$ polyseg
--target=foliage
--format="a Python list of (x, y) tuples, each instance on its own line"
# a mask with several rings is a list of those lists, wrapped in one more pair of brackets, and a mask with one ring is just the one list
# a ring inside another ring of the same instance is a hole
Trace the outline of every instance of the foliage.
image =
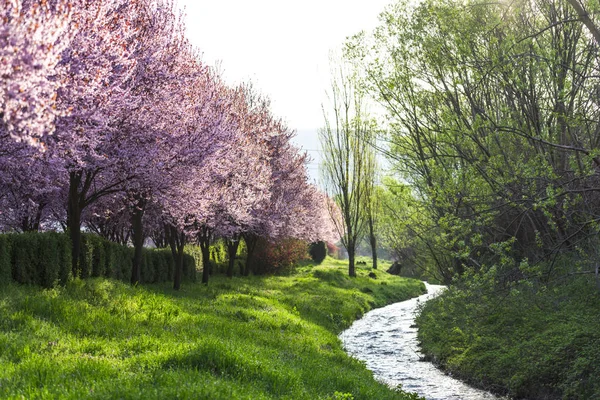
[(300, 260), (308, 259), (308, 244), (304, 241), (296, 239), (289, 239), (270, 240), (265, 238), (261, 238), (257, 241), (255, 259), (256, 264), (254, 270), (254, 274), (261, 274), (290, 271)]
[[(421, 294), (422, 283), (381, 273), (377, 281), (368, 278), (360, 267), (356, 280), (345, 277), (346, 263), (302, 269), (290, 277), (213, 278), (212, 285), (186, 285), (184, 290), (175, 292), (166, 284), (133, 287), (117, 281), (100, 278), (70, 281), (66, 286), (47, 290), (10, 284), (0, 290), (0, 397), (105, 399), (114, 398), (278, 399), (325, 399), (343, 395), (358, 400), (415, 398), (375, 381), (362, 363), (348, 356), (336, 335), (369, 308)], [(362, 286), (371, 288), (373, 293), (360, 292)]]
[(327, 255), (327, 247), (325, 241), (320, 241), (309, 244), (309, 254), (312, 260), (317, 264), (321, 264)]
[[(48, 288), (61, 284), (65, 285), (71, 277), (71, 244), (67, 235), (53, 232), (39, 233), (0, 234), (0, 272), (5, 271), (8, 265), (8, 277), (16, 282), (23, 284), (33, 284)], [(132, 248), (111, 242), (92, 234), (84, 234), (78, 277), (84, 279), (95, 277), (108, 277), (128, 281), (131, 273), (133, 253)], [(144, 249), (142, 268), (142, 283), (151, 283), (164, 282), (172, 279), (174, 269), (173, 260), (169, 251), (164, 249)], [(186, 254), (184, 258), (183, 276), (186, 281), (195, 281), (196, 265), (193, 257)]]
[(339, 258), (341, 257), (340, 252), (340, 248), (335, 244), (330, 242), (326, 242), (327, 248), (327, 255), (334, 258)]
[(0, 235), (0, 285), (7, 284), (12, 278), (11, 255), (11, 248), (12, 244), (9, 236), (5, 235)]
[(577, 245), (586, 241), (597, 242), (597, 213), (600, 161), (597, 156), (599, 109), (594, 90), (598, 86), (597, 57), (592, 40), (581, 23), (562, 23), (577, 20), (577, 14), (568, 3), (543, 0), (519, 1), (516, 5), (473, 0), (463, 4), (452, 0), (431, 0), (415, 5), (402, 1), (388, 7), (380, 18), (381, 24), (371, 35), (359, 34), (346, 43), (346, 55), (358, 66), (365, 89), (386, 109), (389, 125), (389, 158), (399, 181), (407, 184), (412, 197), (418, 202), (411, 213), (418, 213), (407, 228), (400, 222), (397, 229), (415, 237), (444, 281), (450, 282), (453, 275), (463, 273), (465, 267), (486, 268), (500, 260), (492, 247), (509, 245), (511, 255), (519, 261), (525, 259), (535, 262), (551, 259), (560, 253), (574, 251)]
[(41, 234), (35, 233), (9, 234), (0, 235), (3, 243), (8, 244), (5, 250), (8, 256), (5, 260), (9, 260), (10, 276), (15, 281), (20, 283), (40, 285), (47, 288), (54, 286), (60, 283), (65, 283), (70, 276), (70, 244), (67, 235), (50, 232)]

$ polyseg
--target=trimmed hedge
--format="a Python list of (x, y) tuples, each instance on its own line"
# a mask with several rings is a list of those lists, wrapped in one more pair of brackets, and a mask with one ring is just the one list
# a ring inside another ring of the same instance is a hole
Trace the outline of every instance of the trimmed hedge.
[[(39, 233), (0, 234), (0, 285), (11, 280), (24, 284), (32, 284), (48, 287), (66, 283), (72, 277), (71, 268), (71, 242), (67, 234), (51, 232)], [(77, 274), (82, 279), (93, 277), (105, 277), (126, 281), (130, 280), (134, 249), (115, 243), (92, 234), (82, 234), (81, 252)], [(173, 280), (174, 262), (169, 249), (145, 249), (143, 251), (141, 270), (141, 283), (155, 283)], [(196, 281), (196, 264), (192, 255), (184, 254), (183, 281)]]
[(69, 239), (67, 235), (51, 232), (46, 233), (0, 234), (0, 282), (7, 282), (11, 279), (20, 283), (33, 284), (45, 287), (51, 287), (57, 284), (66, 282), (70, 276), (71, 252)]

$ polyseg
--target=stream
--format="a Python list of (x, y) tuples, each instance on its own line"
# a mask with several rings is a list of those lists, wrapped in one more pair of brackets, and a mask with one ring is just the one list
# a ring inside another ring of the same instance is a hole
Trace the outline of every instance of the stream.
[(415, 392), (429, 400), (489, 400), (501, 398), (490, 393), (473, 388), (439, 370), (430, 362), (420, 361), (421, 357), (417, 340), (417, 330), (414, 326), (415, 312), (418, 304), (438, 295), (446, 287), (425, 283), (428, 293), (415, 298), (370, 311), (359, 320), (355, 321), (352, 326), (339, 335), (347, 352), (354, 357), (365, 362), (368, 369), (372, 371), (376, 379), (393, 387), (400, 385), (406, 392)]

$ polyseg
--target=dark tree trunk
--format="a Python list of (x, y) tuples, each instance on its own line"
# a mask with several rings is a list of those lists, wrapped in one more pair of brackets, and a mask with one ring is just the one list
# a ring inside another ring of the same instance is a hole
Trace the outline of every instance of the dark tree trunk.
[(145, 211), (146, 201), (142, 196), (137, 196), (136, 203), (133, 208), (131, 217), (132, 219), (132, 233), (134, 249), (134, 255), (132, 264), (131, 279), (131, 284), (135, 285), (139, 283), (141, 279), (141, 268), (144, 239), (143, 228), (143, 216)]
[(374, 230), (374, 226), (373, 222), (371, 218), (369, 218), (369, 239), (372, 252), (372, 265), (373, 269), (377, 269), (377, 242)]
[(247, 250), (247, 254), (246, 265), (243, 272), (243, 276), (248, 276), (253, 268), (254, 257), (254, 253), (256, 248), (256, 245), (258, 240), (258, 236), (253, 233), (243, 234), (243, 238), (246, 244)]
[(181, 231), (174, 226), (168, 225), (166, 228), (167, 237), (171, 250), (175, 265), (174, 274), (174, 284), (173, 286), (174, 290), (179, 290), (181, 285), (183, 265), (183, 252), (185, 244), (185, 233)]
[(83, 201), (82, 196), (86, 195), (80, 192), (79, 188), (82, 180), (82, 171), (75, 171), (69, 173), (69, 191), (68, 200), (67, 221), (67, 225), (72, 245), (72, 271), (73, 277), (77, 277), (79, 275), (78, 266), (81, 244), (81, 217)]
[(168, 246), (167, 234), (165, 229), (160, 230), (160, 229), (153, 232), (151, 232), (150, 236), (154, 244), (157, 248), (164, 248)]
[(28, 216), (24, 217), (21, 223), (21, 228), (23, 232), (35, 232), (39, 231), (41, 220), (42, 215), (45, 205), (44, 203), (40, 203), (37, 208), (36, 214), (32, 219)]
[(78, 277), (78, 264), (80, 255), (81, 243), (81, 216), (84, 209), (90, 204), (102, 197), (118, 191), (118, 188), (122, 181), (110, 185), (100, 190), (96, 190), (91, 194), (89, 193), (96, 176), (100, 172), (100, 168), (93, 170), (77, 170), (69, 172), (69, 186), (67, 216), (67, 229), (70, 235), (72, 243), (72, 272), (74, 277)]
[(355, 246), (354, 242), (349, 242), (347, 247), (349, 262), (349, 276), (352, 277), (356, 277), (355, 264)]
[(233, 238), (226, 241), (228, 254), (228, 260), (227, 277), (231, 278), (233, 277), (234, 267), (235, 260), (240, 241), (238, 236)]
[(202, 258), (203, 269), (202, 278), (202, 283), (208, 284), (211, 271), (210, 250), (208, 240), (207, 242), (201, 241), (200, 243)]
[(576, 11), (580, 19), (586, 26), (590, 32), (593, 36), (597, 44), (600, 44), (600, 30), (593, 21), (588, 13), (579, 1), (580, 0), (567, 0)]
[(198, 236), (198, 241), (201, 249), (203, 269), (202, 276), (202, 283), (208, 284), (209, 278), (211, 272), (210, 253), (211, 230), (208, 226), (203, 226), (200, 230)]

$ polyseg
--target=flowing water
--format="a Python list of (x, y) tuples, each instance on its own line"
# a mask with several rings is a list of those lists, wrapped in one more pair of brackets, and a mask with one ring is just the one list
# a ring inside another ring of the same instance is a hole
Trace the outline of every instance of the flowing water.
[(368, 369), (374, 373), (375, 378), (393, 387), (401, 385), (404, 391), (415, 392), (429, 400), (488, 400), (501, 398), (489, 393), (473, 388), (445, 374), (429, 362), (420, 361), (422, 355), (419, 350), (417, 339), (417, 330), (414, 326), (415, 312), (418, 304), (441, 293), (445, 286), (425, 284), (429, 293), (415, 298), (370, 311), (359, 320), (355, 321), (351, 327), (339, 335), (347, 352), (354, 357), (365, 362)]

